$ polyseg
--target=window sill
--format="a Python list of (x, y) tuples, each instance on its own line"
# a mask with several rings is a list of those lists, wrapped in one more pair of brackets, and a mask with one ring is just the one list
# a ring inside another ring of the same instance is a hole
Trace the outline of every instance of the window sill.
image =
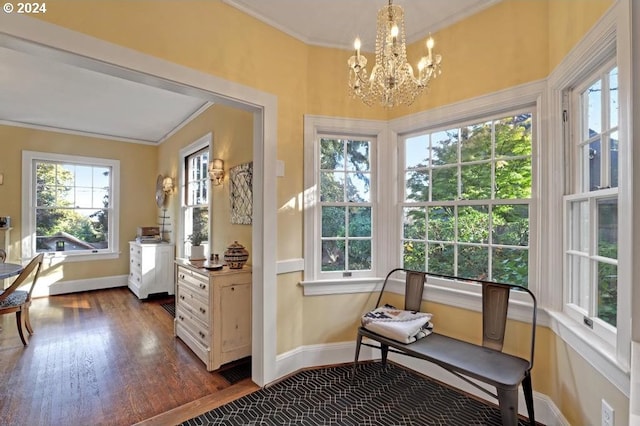
[(93, 253), (81, 254), (64, 254), (61, 252), (57, 252), (53, 253), (45, 252), (44, 257), (45, 261), (50, 264), (55, 264), (79, 262), (94, 261), (99, 261), (117, 259), (120, 257), (120, 252)]
[(314, 280), (302, 281), (299, 283), (303, 288), (303, 292), (304, 296), (328, 295), (337, 294), (367, 293), (380, 290), (384, 278), (374, 277), (366, 278), (339, 279), (331, 280)]
[(630, 395), (630, 371), (619, 363), (616, 358), (616, 352), (615, 348), (602, 339), (585, 329), (585, 327), (578, 323), (567, 315), (557, 311), (545, 310), (549, 319), (549, 326), (554, 333), (558, 336), (577, 353), (582, 357), (617, 388), (621, 392), (628, 398)]

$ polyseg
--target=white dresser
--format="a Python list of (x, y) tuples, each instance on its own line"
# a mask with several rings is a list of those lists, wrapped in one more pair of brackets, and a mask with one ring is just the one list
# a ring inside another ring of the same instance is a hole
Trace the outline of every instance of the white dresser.
[(147, 298), (150, 294), (161, 293), (165, 292), (169, 294), (174, 294), (174, 276), (173, 272), (174, 254), (174, 245), (167, 243), (139, 243), (134, 241), (130, 241), (130, 272), (128, 280), (128, 286), (131, 290), (138, 298), (143, 299)]
[(216, 370), (223, 364), (251, 355), (251, 297), (252, 275), (249, 267), (238, 270), (225, 268), (220, 271), (210, 271), (192, 266), (186, 261), (176, 259), (176, 314), (174, 326), (174, 332), (205, 364), (208, 371)]

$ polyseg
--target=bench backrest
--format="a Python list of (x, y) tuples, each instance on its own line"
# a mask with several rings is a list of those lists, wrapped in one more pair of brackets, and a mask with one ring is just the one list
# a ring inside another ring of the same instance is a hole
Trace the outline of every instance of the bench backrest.
[(503, 350), (509, 302), (509, 298), (512, 290), (517, 290), (529, 295), (532, 302), (531, 333), (530, 355), (529, 360), (531, 368), (533, 364), (533, 357), (534, 353), (537, 310), (537, 302), (534, 294), (527, 288), (519, 285), (464, 278), (400, 268), (396, 268), (390, 272), (385, 279), (376, 304), (376, 309), (379, 305), (387, 284), (393, 274), (400, 272), (405, 273), (405, 289), (404, 310), (420, 311), (423, 298), (424, 286), (429, 276), (478, 284), (482, 286), (482, 346), (501, 351)]

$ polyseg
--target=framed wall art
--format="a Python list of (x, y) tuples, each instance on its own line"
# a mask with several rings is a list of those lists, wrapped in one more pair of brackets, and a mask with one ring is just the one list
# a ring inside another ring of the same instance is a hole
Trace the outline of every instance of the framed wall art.
[(252, 224), (252, 191), (253, 163), (249, 162), (232, 167), (229, 171), (230, 179), (230, 195), (231, 217), (231, 223), (236, 224)]

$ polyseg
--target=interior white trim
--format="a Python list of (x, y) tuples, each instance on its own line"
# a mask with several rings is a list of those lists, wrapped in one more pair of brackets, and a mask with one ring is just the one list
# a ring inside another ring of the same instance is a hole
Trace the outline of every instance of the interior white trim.
[(277, 97), (271, 94), (124, 47), (117, 45), (26, 16), (0, 14), (0, 45), (12, 49), (50, 56), (67, 63), (147, 84), (155, 84), (182, 93), (195, 93), (204, 99), (247, 110), (254, 114), (254, 176), (261, 185), (255, 185), (253, 206), (254, 218), (252, 229), (253, 245), (252, 368), (252, 380), (261, 386), (276, 378), (276, 340), (273, 331), (277, 330), (276, 311), (277, 302), (276, 251), (272, 248), (277, 245), (277, 183), (275, 173), (265, 173), (265, 170), (276, 170), (277, 138)]
[(293, 259), (277, 260), (277, 274), (284, 274), (294, 272), (299, 272), (304, 271), (304, 258), (297, 258)]
[[(39, 276), (38, 283), (34, 288), (33, 297), (45, 297), (49, 296), (104, 289), (122, 287), (127, 287), (128, 275), (122, 275), (103, 277), (90, 279), (58, 281), (58, 275), (54, 274), (51, 276)], [(45, 264), (48, 262), (45, 259)]]

